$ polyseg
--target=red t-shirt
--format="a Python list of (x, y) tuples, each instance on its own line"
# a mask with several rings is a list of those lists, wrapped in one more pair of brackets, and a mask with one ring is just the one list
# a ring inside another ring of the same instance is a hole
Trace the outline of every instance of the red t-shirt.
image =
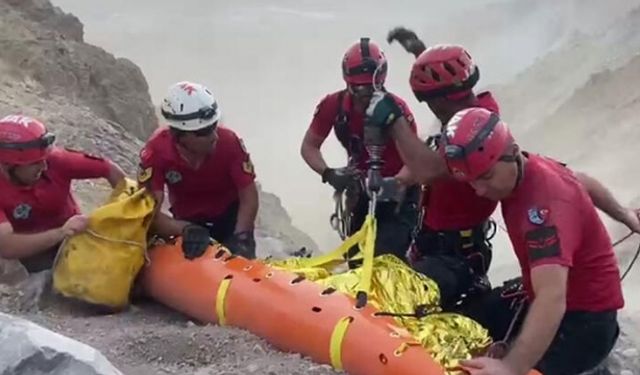
[(165, 127), (155, 131), (140, 153), (141, 160), (139, 176), (139, 181), (150, 185), (152, 192), (163, 192), (166, 183), (168, 190), (170, 209), (175, 218), (186, 220), (212, 220), (225, 212), (238, 198), (238, 192), (254, 182), (256, 176), (253, 165), (242, 141), (233, 131), (220, 125), (217, 130), (218, 140), (213, 151), (197, 169), (189, 165), (180, 154), (170, 130)]
[[(469, 229), (481, 224), (488, 219), (497, 207), (497, 202), (478, 196), (470, 185), (456, 180), (450, 177), (445, 177), (428, 187), (423, 199), (423, 205), (425, 212), (423, 223), (424, 227), (437, 231)], [(499, 107), (490, 92), (484, 92), (477, 95), (477, 106), (482, 107), (499, 114)]]
[(567, 291), (567, 311), (603, 311), (621, 309), (624, 304), (618, 267), (609, 236), (587, 192), (571, 171), (556, 161), (537, 155), (528, 155), (522, 180), (511, 196), (501, 202), (503, 214), (509, 235), (521, 267), (524, 285), (530, 297), (534, 297), (531, 282), (530, 270), (541, 265), (558, 264), (569, 268)]
[(69, 218), (80, 212), (79, 208), (71, 192), (71, 181), (75, 179), (107, 178), (110, 172), (110, 163), (106, 160), (79, 152), (55, 148), (47, 159), (47, 169), (33, 186), (26, 187), (13, 184), (2, 173), (0, 176), (0, 222), (9, 222), (12, 226), (15, 233), (33, 233), (61, 227)]
[[(340, 91), (325, 96), (317, 106), (310, 128), (314, 134), (325, 140), (336, 124), (339, 111), (339, 101)], [(348, 118), (348, 127), (350, 135), (363, 139), (365, 115), (364, 111), (357, 111), (352, 108), (352, 96), (346, 92), (343, 96), (343, 110)], [(396, 175), (404, 165), (393, 140), (389, 140), (384, 150), (382, 157), (384, 161), (382, 172), (383, 177), (387, 177)], [(402, 99), (395, 95), (391, 94), (403, 111), (405, 117), (409, 123), (413, 132), (418, 133), (413, 115), (407, 105)], [(367, 170), (367, 162), (369, 158), (367, 151), (364, 149), (358, 161), (358, 167), (362, 172)], [(351, 149), (347, 151), (351, 157)]]

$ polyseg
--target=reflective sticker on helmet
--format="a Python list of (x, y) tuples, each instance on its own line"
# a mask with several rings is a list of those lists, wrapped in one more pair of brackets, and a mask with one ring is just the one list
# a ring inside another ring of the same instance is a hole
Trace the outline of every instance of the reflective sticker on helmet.
[(184, 83), (179, 86), (179, 87), (185, 91), (189, 96), (192, 95), (193, 92), (197, 91), (197, 88), (193, 85), (189, 83)]
[(251, 160), (247, 160), (242, 163), (242, 168), (244, 172), (248, 174), (253, 175), (255, 174), (255, 171), (254, 166)]
[(1, 119), (0, 118), (0, 122), (8, 122), (15, 123), (21, 125), (26, 128), (30, 123), (34, 121), (31, 117), (24, 116), (20, 115), (8, 115)]

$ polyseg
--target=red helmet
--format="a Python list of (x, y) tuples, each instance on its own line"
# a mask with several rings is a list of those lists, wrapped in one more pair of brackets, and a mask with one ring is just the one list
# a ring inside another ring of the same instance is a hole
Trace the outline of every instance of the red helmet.
[(0, 163), (15, 165), (23, 165), (38, 162), (46, 159), (51, 150), (51, 147), (55, 140), (55, 136), (47, 131), (46, 127), (41, 122), (29, 117), (20, 115), (11, 115), (0, 119)]
[(462, 110), (456, 113), (448, 123), (443, 132), (442, 143), (439, 149), (446, 161), (448, 167), (453, 176), (458, 179), (469, 182), (474, 180), (491, 169), (499, 160), (510, 161), (514, 160), (512, 155), (504, 155), (509, 145), (513, 144), (513, 137), (506, 124), (500, 119), (498, 115), (484, 108), (474, 107)]
[(419, 101), (424, 101), (429, 99), (463, 92), (471, 90), (475, 85), (479, 78), (479, 71), (468, 52), (463, 47), (456, 45), (437, 45), (428, 48), (420, 54), (414, 63), (411, 71), (410, 84), (413, 91)]
[(343, 77), (347, 84), (357, 85), (372, 84), (375, 77), (375, 83), (379, 85), (383, 84), (386, 78), (387, 70), (387, 61), (382, 49), (368, 38), (361, 38), (360, 41), (352, 45), (346, 52), (343, 58), (342, 65)]

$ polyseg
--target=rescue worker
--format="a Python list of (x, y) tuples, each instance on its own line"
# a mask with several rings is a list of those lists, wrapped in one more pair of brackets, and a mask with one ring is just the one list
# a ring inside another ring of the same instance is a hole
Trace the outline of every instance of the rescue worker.
[[(416, 254), (412, 256), (414, 268), (430, 277), (440, 285), (443, 308), (466, 307), (460, 304), (461, 295), (466, 295), (465, 303), (472, 303), (469, 297), (481, 296), (491, 288), (487, 275), (492, 259), (492, 247), (490, 240), (496, 230), (496, 225), (490, 217), (497, 206), (497, 202), (477, 195), (469, 185), (449, 177), (438, 179), (424, 186), (422, 199), (423, 225), (415, 241)], [(427, 49), (412, 31), (402, 28), (396, 28), (390, 32), (388, 41), (398, 40), (406, 50), (417, 56), (411, 71), (410, 85), (418, 101), (426, 103), (442, 125), (441, 131), (453, 114), (460, 110), (473, 107), (481, 107), (500, 115), (499, 107), (490, 92), (485, 91), (475, 94), (473, 90), (479, 79), (479, 70), (470, 55), (462, 46), (447, 44), (433, 46)], [(615, 198), (600, 182), (584, 173), (576, 172), (576, 176), (587, 189), (596, 206), (613, 218), (625, 224), (635, 231), (640, 231), (635, 221), (635, 213), (619, 204)], [(427, 144), (434, 150), (438, 150), (440, 133), (427, 138)], [(403, 180), (412, 180), (405, 168)]]
[(161, 127), (154, 132), (141, 151), (138, 180), (152, 191), (160, 206), (164, 200), (164, 191), (167, 186), (171, 217), (159, 211), (153, 224), (153, 232), (164, 237), (183, 235), (183, 249), (187, 258), (191, 259), (202, 255), (208, 246), (210, 237), (223, 244), (233, 253), (248, 258), (255, 258), (254, 226), (259, 204), (254, 167), (242, 140), (235, 132), (222, 124), (221, 113), (216, 100), (210, 90), (201, 84), (184, 81), (171, 86), (161, 105), (161, 112), (168, 125)]
[[(362, 225), (368, 210), (369, 199), (364, 182), (364, 177), (367, 173), (371, 156), (364, 143), (364, 113), (376, 86), (384, 90), (384, 84), (387, 74), (387, 60), (380, 46), (368, 38), (363, 38), (349, 47), (342, 60), (342, 71), (346, 88), (325, 96), (316, 107), (313, 119), (304, 137), (301, 147), (301, 155), (310, 168), (320, 175), (323, 183), (329, 183), (338, 193), (347, 190), (347, 196), (353, 197), (347, 204), (350, 209), (351, 224), (347, 236), (355, 233)], [(389, 193), (389, 199), (381, 197), (376, 207), (377, 228), (376, 255), (391, 253), (404, 261), (417, 220), (417, 204), (419, 196), (419, 187), (414, 184), (406, 188), (403, 199), (391, 199), (396, 193)], [(393, 192), (399, 187), (395, 177), (403, 166), (395, 144), (391, 141), (386, 143), (381, 156), (383, 161), (381, 173), (383, 180), (384, 191)], [(340, 168), (328, 167), (321, 152), (321, 147), (332, 129), (341, 144), (347, 152), (349, 159), (348, 167)], [(412, 114), (405, 102), (396, 95), (389, 93), (409, 121), (412, 132), (416, 133), (416, 126)]]
[[(458, 304), (462, 295), (479, 295), (491, 289), (487, 275), (492, 259), (491, 232), (495, 233), (495, 223), (489, 219), (497, 206), (497, 202), (477, 196), (469, 185), (445, 176), (424, 186), (422, 199), (423, 217), (422, 230), (418, 233), (415, 243), (416, 254), (413, 268), (435, 280), (440, 287), (442, 306), (447, 310)], [(470, 55), (463, 47), (456, 45), (437, 45), (427, 49), (419, 55), (412, 67), (410, 85), (418, 101), (426, 103), (443, 127), (455, 112), (461, 109), (473, 107), (482, 107), (499, 114), (499, 107), (491, 93), (487, 91), (475, 94), (473, 89), (479, 79), (479, 70)], [(434, 150), (440, 147), (439, 134), (428, 138), (427, 143)]]
[[(518, 336), (509, 342), (510, 348), (499, 358), (481, 357), (460, 363), (473, 375), (521, 375), (535, 368), (547, 375), (582, 373), (596, 366), (609, 354), (619, 335), (617, 312), (624, 304), (618, 266), (608, 234), (585, 187), (567, 167), (551, 159), (521, 151), (512, 136), (506, 124), (494, 113), (482, 108), (465, 109), (455, 114), (444, 129), (439, 153), (424, 147), (411, 131), (392, 99), (376, 93), (368, 110), (368, 125), (385, 129), (399, 145), (405, 161), (412, 171), (428, 181), (446, 173), (470, 185), (479, 196), (500, 202), (508, 233), (521, 268), (528, 309)], [(496, 306), (487, 308), (501, 310), (504, 304), (498, 301)], [(631, 226), (638, 227), (638, 215)], [(501, 324), (510, 325), (509, 318)]]
[(47, 130), (43, 123), (31, 117), (15, 114), (0, 119), (0, 200), (0, 254), (2, 258), (19, 260), (30, 274), (51, 269), (61, 243), (65, 238), (85, 230), (88, 225), (88, 218), (80, 213), (80, 209), (71, 191), (71, 180), (105, 178), (113, 188), (124, 179), (124, 173), (117, 165), (106, 159), (75, 151), (54, 146), (55, 135)]

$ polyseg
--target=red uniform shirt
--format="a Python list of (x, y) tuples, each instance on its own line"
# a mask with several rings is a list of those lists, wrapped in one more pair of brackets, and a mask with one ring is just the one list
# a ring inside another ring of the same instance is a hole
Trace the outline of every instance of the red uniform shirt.
[[(469, 229), (481, 224), (488, 219), (497, 207), (497, 202), (478, 196), (469, 184), (447, 177), (437, 181), (428, 188), (423, 199), (423, 206), (425, 210), (423, 225), (432, 230), (440, 231)], [(499, 107), (489, 91), (477, 95), (477, 106), (482, 107), (499, 114)]]
[(166, 128), (157, 129), (141, 151), (141, 169), (138, 179), (143, 183), (148, 183), (153, 191), (164, 191), (165, 184), (167, 185), (171, 210), (175, 218), (186, 220), (212, 220), (225, 212), (238, 198), (238, 192), (255, 181), (255, 174), (253, 165), (241, 139), (230, 129), (218, 126), (218, 140), (214, 149), (197, 169), (189, 165), (180, 154), (170, 130)]
[(39, 232), (60, 227), (72, 216), (79, 213), (79, 208), (71, 192), (71, 183), (72, 179), (107, 178), (110, 172), (110, 164), (107, 160), (87, 155), (83, 153), (55, 148), (47, 159), (47, 168), (35, 185), (27, 187), (15, 185), (7, 179), (4, 175), (0, 174), (0, 222), (9, 222), (12, 226), (15, 233), (30, 233)]
[(534, 297), (531, 282), (530, 270), (541, 265), (557, 264), (568, 267), (567, 304), (567, 311), (603, 311), (621, 309), (624, 304), (618, 267), (609, 236), (587, 192), (570, 170), (553, 160), (535, 155), (528, 155), (528, 160), (525, 165), (523, 178), (511, 196), (501, 202), (503, 214), (509, 235), (521, 267), (524, 285), (530, 297)]
[[(336, 124), (340, 106), (339, 99), (341, 90), (328, 95), (318, 104), (312, 121), (310, 127), (314, 134), (325, 140)], [(343, 110), (348, 118), (348, 127), (350, 135), (363, 139), (365, 114), (364, 112), (356, 111), (352, 109), (352, 97), (347, 92), (343, 96)], [(383, 177), (393, 176), (398, 173), (404, 164), (401, 159), (394, 141), (390, 140), (386, 145), (382, 157), (384, 162), (382, 173)], [(415, 121), (412, 113), (404, 101), (396, 95), (391, 94), (397, 103), (401, 108), (414, 133), (417, 133)], [(358, 168), (362, 171), (367, 171), (368, 154), (365, 149), (358, 160)], [(347, 151), (351, 157), (351, 150), (347, 149)]]

